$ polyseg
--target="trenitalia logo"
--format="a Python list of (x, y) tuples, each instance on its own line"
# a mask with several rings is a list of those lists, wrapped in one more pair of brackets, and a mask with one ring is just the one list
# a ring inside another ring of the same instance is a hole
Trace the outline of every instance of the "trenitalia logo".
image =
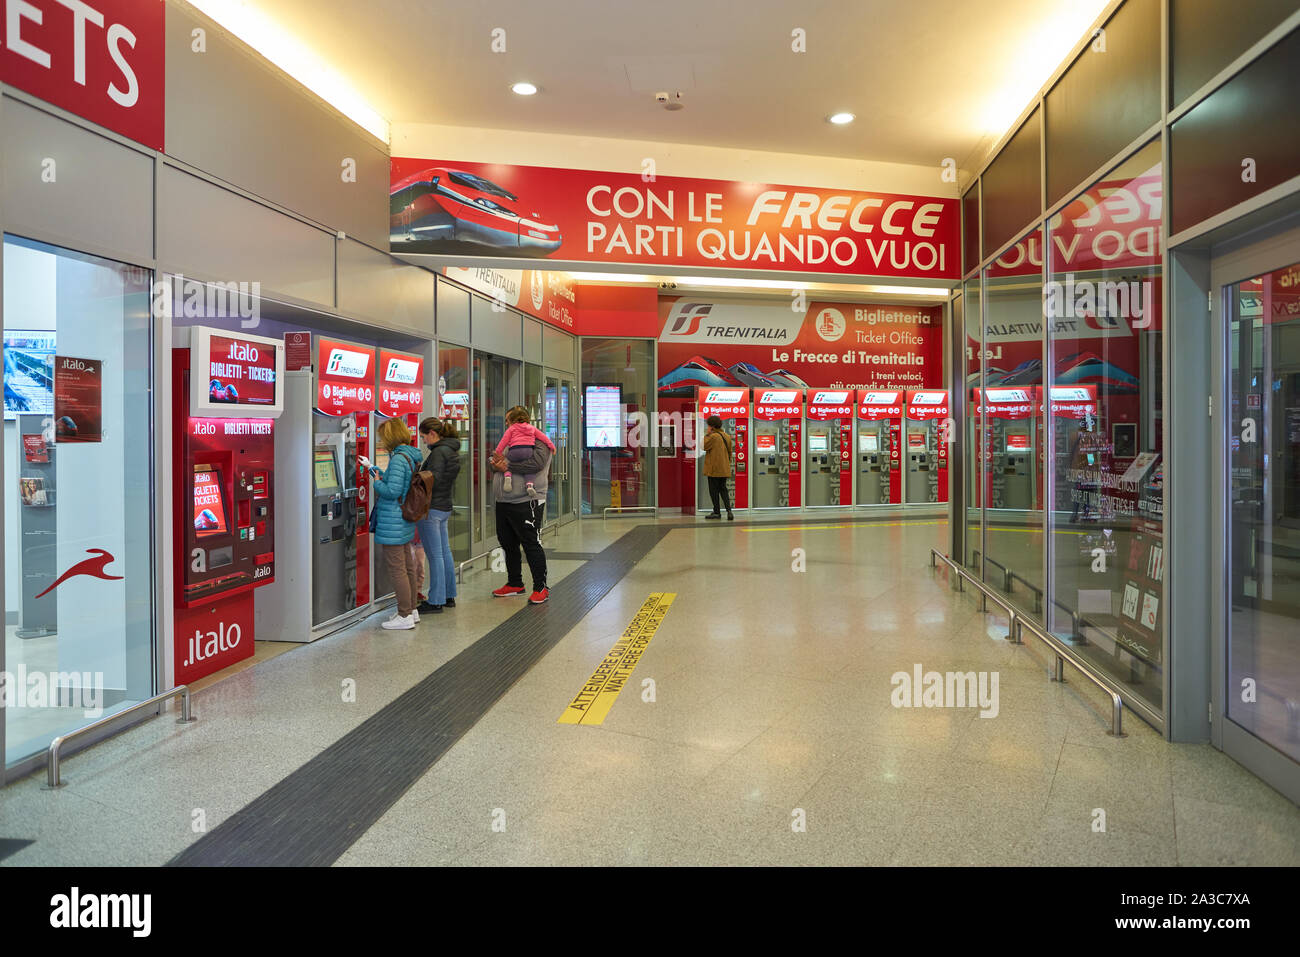
[(761, 394), (760, 404), (780, 404), (793, 403), (797, 401), (798, 391), (766, 391)]
[(819, 391), (814, 394), (813, 404), (840, 404), (846, 402), (848, 397), (848, 392), (844, 391)]
[(866, 392), (861, 400), (861, 404), (866, 405), (884, 405), (891, 404), (897, 401), (898, 392)]
[(711, 390), (706, 394), (705, 403), (712, 403), (717, 402), (724, 403), (733, 403), (743, 401), (746, 394), (745, 390)]
[(384, 378), (386, 382), (410, 385), (416, 384), (420, 364), (412, 361), (394, 357), (389, 360)]
[(711, 304), (699, 303), (683, 303), (674, 306), (672, 315), (670, 315), (671, 324), (667, 334), (673, 336), (693, 336), (698, 332), (701, 321), (708, 315), (712, 308)]
[(326, 375), (361, 379), (366, 377), (369, 369), (369, 360), (370, 356), (366, 353), (355, 352), (338, 348), (332, 348), (326, 367)]
[(665, 320), (660, 337), (661, 341), (677, 343), (705, 343), (735, 345), (780, 345), (795, 342), (804, 323), (805, 311), (796, 312), (784, 305), (744, 305), (727, 302), (706, 303), (693, 301), (675, 303)]
[(947, 398), (947, 393), (939, 392), (931, 393), (923, 392), (912, 395), (911, 403), (915, 405), (932, 405), (943, 404)]

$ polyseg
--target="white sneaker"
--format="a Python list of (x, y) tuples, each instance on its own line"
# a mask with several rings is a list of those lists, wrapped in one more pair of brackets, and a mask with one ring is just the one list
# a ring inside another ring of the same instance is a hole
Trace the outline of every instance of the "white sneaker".
[(418, 610), (413, 610), (412, 614), (413, 620), (414, 618), (414, 623), (418, 624), (420, 621), (420, 616)]
[(411, 630), (415, 628), (416, 619), (412, 616), (403, 617), (397, 615), (381, 623), (382, 628), (390, 630)]

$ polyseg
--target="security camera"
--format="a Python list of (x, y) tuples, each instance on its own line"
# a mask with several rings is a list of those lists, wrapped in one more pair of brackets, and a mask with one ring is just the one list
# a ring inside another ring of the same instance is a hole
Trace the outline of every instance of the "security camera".
[(665, 110), (674, 111), (683, 109), (682, 95), (681, 91), (668, 92), (662, 91), (655, 94), (655, 99)]
[(661, 104), (665, 104), (669, 102), (671, 98), (669, 92), (657, 92), (655, 95), (655, 101)]

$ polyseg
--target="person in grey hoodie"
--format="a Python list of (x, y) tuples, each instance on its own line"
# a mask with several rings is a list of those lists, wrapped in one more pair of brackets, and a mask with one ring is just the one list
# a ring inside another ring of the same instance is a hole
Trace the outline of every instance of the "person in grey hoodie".
[[(521, 551), (527, 559), (533, 582), (530, 604), (541, 604), (549, 599), (546, 556), (539, 540), (545, 514), (552, 446), (539, 436), (530, 447), (510, 447), (505, 454), (494, 452), (488, 461), (492, 472), (492, 492), (495, 505), (498, 540), (504, 554), (508, 583), (492, 592), (494, 597), (507, 597), (524, 594)], [(506, 412), (506, 424), (528, 423), (531, 415), (521, 405)], [(508, 470), (512, 476), (510, 491), (504, 489), (504, 475)]]

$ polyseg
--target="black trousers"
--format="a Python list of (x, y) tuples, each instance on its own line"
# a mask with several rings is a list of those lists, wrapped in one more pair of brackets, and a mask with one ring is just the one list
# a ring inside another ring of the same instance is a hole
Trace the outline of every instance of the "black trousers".
[(540, 533), (545, 514), (546, 503), (544, 499), (527, 502), (513, 503), (496, 503), (496, 519), (498, 540), (503, 550), (507, 574), (507, 586), (523, 587), (521, 548), (527, 560), (533, 581), (533, 591), (540, 591), (547, 587), (547, 562), (540, 540)]
[(720, 500), (726, 511), (730, 514), (732, 510), (727, 484), (729, 478), (721, 477), (707, 476), (709, 493), (713, 507), (713, 514), (720, 514), (719, 505)]

